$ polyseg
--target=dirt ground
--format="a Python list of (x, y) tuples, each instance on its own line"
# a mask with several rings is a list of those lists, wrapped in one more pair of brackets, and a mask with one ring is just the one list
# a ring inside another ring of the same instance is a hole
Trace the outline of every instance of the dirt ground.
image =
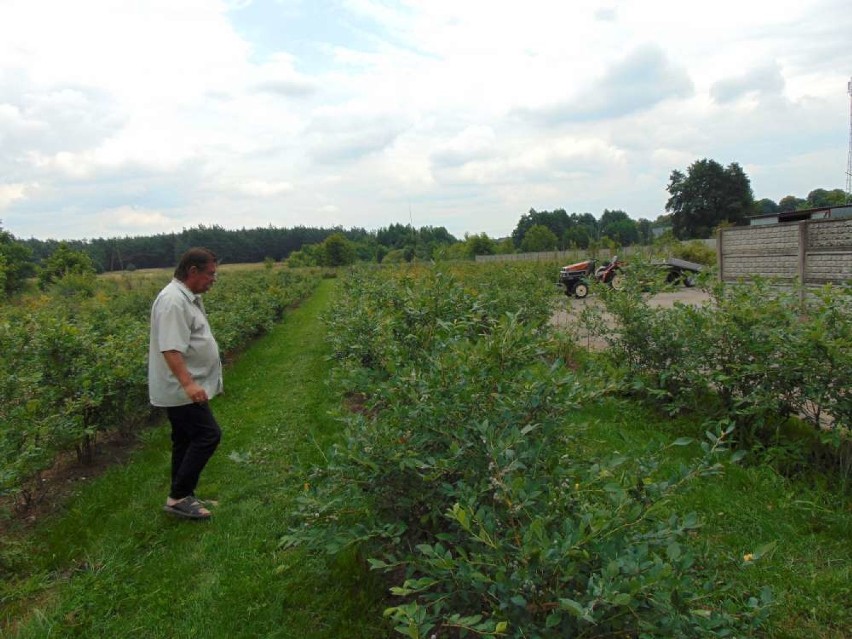
[(91, 463), (85, 464), (79, 461), (73, 451), (66, 451), (57, 455), (51, 467), (38, 474), (22, 487), (21, 493), (0, 496), (0, 537), (4, 537), (11, 528), (27, 528), (61, 508), (77, 490), (81, 483), (98, 476), (110, 468), (126, 461), (139, 445), (138, 437), (125, 435), (115, 431), (99, 433), (99, 439), (95, 446), (95, 457)]
[[(583, 309), (590, 305), (596, 305), (600, 303), (598, 298), (592, 294), (585, 298), (579, 299), (572, 297), (564, 296), (564, 306), (555, 312), (551, 318), (550, 323), (554, 327), (572, 331), (576, 334), (578, 342), (590, 350), (599, 350), (606, 346), (605, 342), (601, 339), (590, 335), (579, 323), (579, 316)], [(649, 303), (653, 306), (671, 308), (677, 302), (688, 304), (699, 305), (710, 300), (710, 295), (701, 289), (684, 287), (674, 291), (659, 293), (651, 298)]]

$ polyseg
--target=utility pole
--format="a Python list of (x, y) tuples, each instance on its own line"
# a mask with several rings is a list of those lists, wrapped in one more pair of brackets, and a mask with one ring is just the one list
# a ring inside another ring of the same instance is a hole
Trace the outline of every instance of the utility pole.
[(846, 177), (846, 199), (847, 203), (852, 203), (852, 80), (851, 78), (847, 85), (848, 93), (850, 96), (850, 132)]

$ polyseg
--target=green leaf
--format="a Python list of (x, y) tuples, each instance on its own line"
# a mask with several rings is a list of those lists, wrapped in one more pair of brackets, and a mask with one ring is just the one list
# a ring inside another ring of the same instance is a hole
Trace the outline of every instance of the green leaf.
[(694, 442), (694, 438), (688, 437), (681, 437), (671, 443), (674, 446), (685, 446), (690, 444)]
[(729, 461), (731, 463), (737, 463), (747, 455), (747, 451), (743, 450), (740, 450), (735, 452), (730, 456)]
[(560, 598), (559, 600), (560, 608), (578, 618), (585, 618), (586, 613), (584, 607), (577, 601), (567, 598)]
[(777, 545), (777, 541), (773, 541), (763, 545), (754, 551), (754, 560), (757, 560), (764, 556), (764, 555), (769, 554), (774, 550)]
[(611, 599), (611, 603), (618, 606), (625, 606), (631, 603), (633, 597), (628, 593), (620, 593)]
[(681, 556), (681, 549), (680, 545), (676, 542), (672, 542), (667, 549), (667, 555), (670, 560), (675, 561)]
[(462, 528), (466, 530), (470, 530), (470, 519), (469, 514), (459, 503), (455, 503), (452, 508), (452, 517), (458, 521)]
[(521, 434), (526, 435), (538, 428), (538, 424), (532, 423), (534, 424), (529, 424), (523, 428), (521, 430)]
[(546, 628), (553, 628), (557, 626), (561, 623), (562, 618), (562, 614), (558, 611), (554, 611), (547, 616), (546, 621)]

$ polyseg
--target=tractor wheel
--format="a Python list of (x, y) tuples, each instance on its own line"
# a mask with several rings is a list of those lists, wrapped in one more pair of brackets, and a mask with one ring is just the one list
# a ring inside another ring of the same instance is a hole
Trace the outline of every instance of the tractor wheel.
[(581, 299), (586, 297), (588, 293), (588, 287), (586, 283), (581, 282), (576, 285), (574, 290), (574, 294), (576, 298)]

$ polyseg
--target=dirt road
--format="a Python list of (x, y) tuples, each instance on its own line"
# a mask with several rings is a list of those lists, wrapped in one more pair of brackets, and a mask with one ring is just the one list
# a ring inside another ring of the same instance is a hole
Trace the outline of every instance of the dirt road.
[[(564, 306), (556, 311), (551, 318), (550, 323), (553, 327), (569, 330), (575, 333), (577, 341), (591, 350), (598, 350), (607, 346), (601, 338), (591, 336), (585, 328), (580, 325), (579, 313), (589, 305), (596, 305), (600, 304), (599, 298), (590, 294), (587, 298), (580, 299), (564, 296)], [(708, 293), (697, 288), (688, 288), (684, 287), (671, 292), (665, 292), (657, 294), (650, 299), (650, 306), (672, 308), (676, 302), (699, 305), (711, 299)]]

